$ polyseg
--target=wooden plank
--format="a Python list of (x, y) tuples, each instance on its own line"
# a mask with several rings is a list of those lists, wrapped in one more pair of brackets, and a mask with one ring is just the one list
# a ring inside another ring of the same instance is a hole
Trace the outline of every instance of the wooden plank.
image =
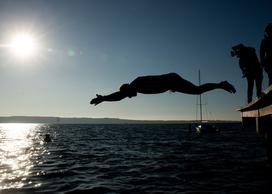
[(251, 111), (247, 111), (241, 112), (241, 116), (244, 117), (259, 117), (259, 110), (253, 110)]
[(260, 109), (247, 111), (241, 112), (241, 116), (244, 117), (260, 117), (270, 115), (272, 114), (272, 105), (270, 105), (266, 107)]
[(255, 99), (251, 102), (247, 104), (240, 107), (241, 108), (237, 110), (241, 112), (242, 117), (258, 117), (262, 116), (271, 115), (272, 113), (272, 85), (266, 89), (263, 93), (261, 97)]
[(259, 110), (259, 116), (264, 116), (271, 115), (272, 113), (272, 105), (270, 105), (268, 106), (263, 108)]

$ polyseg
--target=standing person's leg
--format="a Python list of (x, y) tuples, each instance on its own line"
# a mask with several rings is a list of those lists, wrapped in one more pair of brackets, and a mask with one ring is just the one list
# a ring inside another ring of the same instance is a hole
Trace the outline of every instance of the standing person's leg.
[(260, 97), (262, 92), (262, 84), (263, 76), (261, 71), (256, 79), (256, 88), (257, 96)]
[(270, 64), (270, 66), (267, 72), (269, 81), (269, 87), (272, 83), (272, 66), (271, 68), (272, 64)]
[(247, 89), (247, 97), (248, 103), (252, 101), (253, 89), (254, 83), (254, 79), (249, 77), (247, 77), (248, 86)]

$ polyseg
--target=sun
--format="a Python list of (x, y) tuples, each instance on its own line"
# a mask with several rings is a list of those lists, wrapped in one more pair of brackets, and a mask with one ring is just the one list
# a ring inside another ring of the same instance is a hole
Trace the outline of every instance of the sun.
[(33, 56), (37, 48), (37, 44), (35, 38), (32, 34), (28, 33), (16, 33), (11, 40), (10, 45), (11, 50), (14, 54), (17, 57), (25, 59), (30, 57)]

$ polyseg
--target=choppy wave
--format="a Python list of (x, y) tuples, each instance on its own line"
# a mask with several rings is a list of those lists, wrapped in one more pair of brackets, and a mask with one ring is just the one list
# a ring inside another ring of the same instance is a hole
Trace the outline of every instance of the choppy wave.
[[(272, 180), (270, 169), (265, 164), (265, 152), (263, 140), (252, 130), (242, 130), (239, 124), (219, 124), (222, 134), (218, 134), (198, 136), (197, 134), (188, 132), (187, 125), (37, 125), (25, 130), (22, 136), (8, 135), (5, 126), (0, 126), (0, 150), (1, 154), (0, 173), (0, 183), (3, 193), (79, 193), (112, 194), (135, 193), (167, 194), (178, 193), (186, 194), (193, 193), (270, 193)], [(50, 133), (53, 141), (49, 143), (43, 143), (45, 133)], [(4, 162), (10, 159), (10, 163)]]

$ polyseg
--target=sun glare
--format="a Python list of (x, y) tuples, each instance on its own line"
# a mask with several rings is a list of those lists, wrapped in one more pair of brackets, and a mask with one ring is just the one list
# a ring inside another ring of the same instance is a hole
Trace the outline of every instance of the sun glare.
[(32, 35), (28, 33), (19, 33), (15, 35), (11, 41), (10, 46), (12, 51), (17, 57), (25, 59), (30, 57), (34, 54), (37, 47), (36, 41), (33, 35)]
[(24, 186), (28, 182), (24, 181), (28, 178), (31, 168), (33, 167), (33, 163), (32, 159), (34, 154), (39, 154), (39, 152), (35, 152), (35, 146), (33, 140), (37, 134), (38, 130), (38, 124), (16, 123), (2, 123), (0, 126), (0, 194), (2, 189), (11, 189), (20, 188)]

